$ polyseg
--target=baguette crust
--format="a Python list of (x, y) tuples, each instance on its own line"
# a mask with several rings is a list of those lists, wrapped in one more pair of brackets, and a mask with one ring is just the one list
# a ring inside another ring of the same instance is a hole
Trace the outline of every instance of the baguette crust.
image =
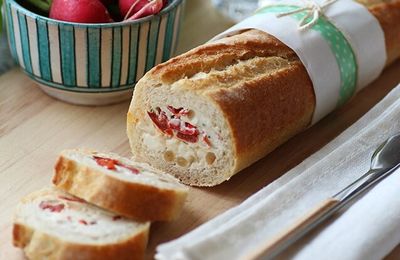
[[(293, 65), (283, 71), (267, 77), (269, 79), (262, 78), (245, 83), (247, 88), (240, 87), (233, 89), (226, 90), (222, 89), (216, 92), (209, 94), (222, 110), (226, 119), (229, 121), (235, 143), (236, 153), (238, 160), (234, 171), (237, 172), (250, 165), (255, 161), (260, 159), (294, 135), (306, 128), (311, 120), (314, 109), (315, 100), (312, 86), (307, 74), (303, 73), (305, 69), (300, 63)], [(239, 95), (247, 101), (243, 102), (238, 101), (235, 97)], [(253, 123), (254, 118), (264, 118), (256, 124)], [(269, 138), (264, 138), (267, 133)], [(299, 89), (299, 85), (305, 86)]]
[(135, 236), (127, 240), (115, 244), (105, 245), (84, 245), (72, 243), (67, 241), (63, 241), (55, 237), (31, 228), (28, 226), (21, 223), (15, 223), (13, 226), (13, 244), (17, 247), (23, 248), (27, 257), (32, 260), (40, 260), (44, 259), (51, 260), (88, 260), (92, 259), (101, 260), (117, 259), (136, 260), (143, 259), (148, 239), (148, 229), (144, 229)]
[[(387, 66), (397, 60), (400, 56), (400, 0), (392, 0), (390, 1), (384, 1), (384, 3), (376, 3), (372, 4), (369, 8), (370, 12), (376, 17), (380, 24), (384, 32), (385, 36), (386, 47), (387, 53)], [(370, 2), (374, 2), (373, 0), (369, 0)]]
[(181, 211), (187, 195), (187, 191), (183, 189), (179, 190), (163, 189), (147, 185), (125, 181), (111, 176), (93, 168), (77, 162), (66, 157), (61, 154), (55, 166), (55, 173), (52, 180), (54, 185), (58, 188), (83, 199), (96, 205), (137, 221), (169, 221), (175, 219)]
[[(186, 80), (185, 84), (173, 85), (176, 91), (190, 91), (207, 100), (221, 112), (228, 126), (229, 136), (233, 143), (233, 151), (235, 163), (234, 167), (221, 174), (227, 179), (234, 174), (263, 157), (293, 136), (307, 128), (311, 122), (315, 106), (315, 97), (312, 83), (305, 68), (295, 53), (276, 38), (264, 32), (256, 30), (246, 30), (238, 34), (211, 43), (207, 43), (155, 67), (137, 84), (128, 115), (128, 135), (132, 137), (135, 130), (132, 126), (146, 117), (142, 110), (148, 106), (150, 89), (173, 84), (179, 80), (188, 79), (201, 72), (219, 71), (219, 76), (210, 76), (194, 81)], [(385, 35), (388, 58), (387, 64), (391, 63), (400, 57), (400, 0), (379, 1), (371, 0), (362, 1), (381, 24)], [(130, 142), (134, 152), (138, 158), (163, 169), (167, 169), (187, 184), (199, 186), (212, 186), (220, 183), (222, 179), (216, 178), (211, 182), (204, 182), (195, 178), (183, 178), (182, 170), (167, 164), (163, 164), (149, 160), (145, 155), (140, 155), (141, 151)], [(225, 72), (228, 67), (236, 64), (238, 69)], [(256, 69), (264, 70), (264, 73), (254, 73)], [(247, 61), (246, 65), (241, 65), (243, 61)], [(194, 171), (192, 175), (198, 175)]]

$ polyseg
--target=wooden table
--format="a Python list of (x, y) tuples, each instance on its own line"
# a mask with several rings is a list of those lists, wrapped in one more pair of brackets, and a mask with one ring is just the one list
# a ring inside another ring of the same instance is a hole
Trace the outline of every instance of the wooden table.
[[(24, 195), (49, 184), (52, 174), (52, 169), (58, 152), (65, 148), (85, 147), (116, 152), (129, 157), (130, 151), (125, 131), (125, 118), (129, 102), (103, 107), (89, 107), (75, 106), (60, 102), (46, 95), (17, 68), (0, 77), (0, 235), (0, 259), (23, 259), (21, 251), (11, 246), (11, 225), (13, 209), (20, 198)], [(327, 117), (312, 128), (292, 139), (268, 156), (234, 177), (228, 182), (213, 188), (192, 188), (182, 216), (177, 221), (169, 223), (156, 223), (152, 225), (147, 259), (151, 259), (158, 244), (179, 237), (215, 216), (236, 205), (292, 168), (330, 141), (362, 116), (400, 82), (400, 61), (388, 68), (378, 80), (358, 94), (350, 103)], [(182, 52), (205, 41), (232, 24), (214, 11), (209, 3), (202, 0), (190, 0), (187, 5), (185, 21), (178, 51)], [(388, 257), (394, 259), (400, 255), (399, 247)]]

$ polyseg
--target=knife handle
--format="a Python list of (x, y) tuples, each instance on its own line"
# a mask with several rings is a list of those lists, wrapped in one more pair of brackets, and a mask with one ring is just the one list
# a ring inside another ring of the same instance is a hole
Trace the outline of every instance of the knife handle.
[(275, 257), (285, 249), (295, 242), (301, 237), (310, 231), (321, 223), (329, 217), (335, 212), (341, 201), (337, 199), (333, 198), (329, 198), (321, 203), (321, 204), (311, 211), (288, 228), (279, 234), (275, 237), (267, 241), (263, 241), (254, 251), (244, 257), (243, 256), (243, 260), (266, 259), (270, 259)]

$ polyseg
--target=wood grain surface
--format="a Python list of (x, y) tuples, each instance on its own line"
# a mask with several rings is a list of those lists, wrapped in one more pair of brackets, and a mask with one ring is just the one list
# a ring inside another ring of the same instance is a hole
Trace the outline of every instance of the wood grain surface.
[[(129, 102), (103, 107), (91, 107), (75, 106), (60, 102), (46, 95), (20, 71), (15, 69), (0, 77), (0, 254), (0, 260), (24, 259), (21, 251), (11, 246), (11, 224), (14, 207), (21, 197), (50, 183), (56, 157), (59, 151), (65, 148), (85, 147), (115, 152), (125, 156), (131, 155), (125, 131), (125, 122)], [(181, 236), (215, 216), (236, 205), (292, 168), (337, 136), (364, 114), (400, 82), (400, 61), (385, 70), (378, 80), (362, 91), (346, 105), (328, 116), (312, 128), (290, 140), (271, 154), (235, 176), (228, 182), (213, 188), (192, 188), (183, 212), (179, 219), (170, 223), (153, 223), (146, 259), (152, 259), (157, 245)], [(207, 1), (199, 0), (189, 0), (186, 7), (186, 14), (178, 52), (182, 52), (204, 42), (232, 24), (216, 12)], [(400, 247), (396, 249), (387, 259), (395, 259), (400, 257)]]

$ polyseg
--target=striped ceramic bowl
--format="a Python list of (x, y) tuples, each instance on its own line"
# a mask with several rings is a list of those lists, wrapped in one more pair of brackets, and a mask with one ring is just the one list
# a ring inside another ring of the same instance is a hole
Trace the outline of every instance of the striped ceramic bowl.
[(176, 48), (183, 0), (170, 0), (168, 5), (160, 14), (135, 21), (120, 23), (98, 24), (81, 24), (58, 21), (41, 16), (26, 9), (15, 0), (5, 0), (5, 14), (9, 43), (12, 55), (29, 77), (35, 80), (44, 91), (54, 97), (74, 104), (97, 105), (115, 103), (129, 98), (136, 82), (150, 69), (157, 64), (169, 59)]

